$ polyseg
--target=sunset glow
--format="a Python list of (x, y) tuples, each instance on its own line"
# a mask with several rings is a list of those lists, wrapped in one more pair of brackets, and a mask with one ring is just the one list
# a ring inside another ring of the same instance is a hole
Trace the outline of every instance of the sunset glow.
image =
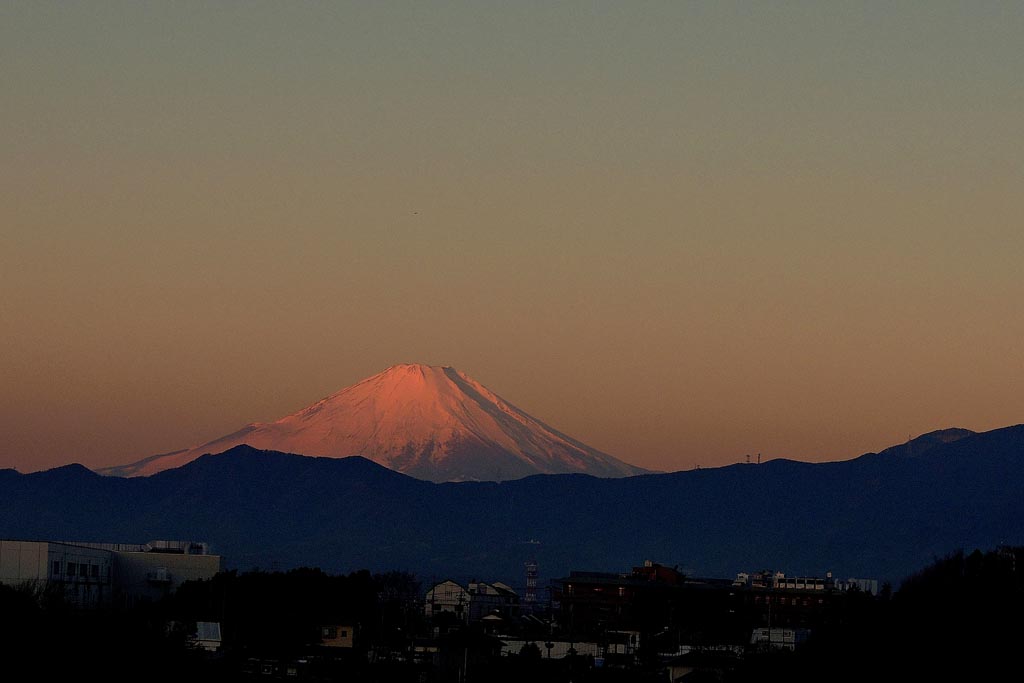
[(1022, 422), (1024, 374), (1024, 86), (1024, 6), (1016, 3), (456, 3), (9, 3), (0, 6), (0, 116), (0, 465), (30, 472), (76, 461), (94, 469), (206, 443), (251, 422), (271, 422), (400, 362), (455, 367), (536, 418), (619, 460), (652, 470), (678, 470), (740, 462), (749, 454), (814, 461), (844, 459), (947, 426), (984, 430)]

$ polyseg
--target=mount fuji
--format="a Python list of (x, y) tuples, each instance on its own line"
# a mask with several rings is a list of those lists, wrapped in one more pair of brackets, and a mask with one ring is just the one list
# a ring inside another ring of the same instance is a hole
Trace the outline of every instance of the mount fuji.
[(101, 474), (126, 477), (145, 476), (184, 465), (205, 454), (222, 452), (245, 443), (254, 448), (313, 456), (342, 457), (360, 455), (382, 465), (417, 478), (438, 482), (467, 480), (498, 481), (514, 479), (535, 474), (583, 473), (601, 477), (623, 477), (647, 472), (586, 445), (554, 429), (507, 402), (475, 380), (453, 368), (403, 363), (341, 390), (300, 411), (273, 422), (249, 424), (236, 432), (195, 447), (153, 456), (129, 464), (96, 470)]

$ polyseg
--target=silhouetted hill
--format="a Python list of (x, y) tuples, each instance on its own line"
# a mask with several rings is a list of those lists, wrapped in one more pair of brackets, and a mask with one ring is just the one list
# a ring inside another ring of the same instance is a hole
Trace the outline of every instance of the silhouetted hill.
[(475, 575), (519, 581), (525, 559), (536, 557), (546, 578), (574, 569), (623, 570), (645, 558), (678, 565), (691, 574), (728, 576), (737, 571), (773, 567), (791, 574), (835, 572), (842, 576), (865, 576), (896, 580), (954, 549), (1024, 543), (1024, 425), (949, 440), (937, 439), (915, 457), (894, 457), (892, 449), (846, 461), (816, 464), (779, 460), (764, 463), (608, 480), (577, 474), (534, 476), (514, 481), (433, 484), (400, 474), (362, 458), (313, 458), (238, 447), (152, 476), (129, 479), (102, 477), (76, 465), (33, 474), (0, 473), (0, 537), (139, 542), (160, 538), (207, 540), (232, 566), (269, 568), (313, 565), (340, 572), (356, 568), (413, 570), (425, 578)]
[(970, 430), (959, 428), (951, 428), (942, 430), (937, 430), (920, 436), (902, 444), (885, 449), (882, 454), (907, 457), (919, 456), (939, 445), (947, 444), (972, 435), (977, 434)]

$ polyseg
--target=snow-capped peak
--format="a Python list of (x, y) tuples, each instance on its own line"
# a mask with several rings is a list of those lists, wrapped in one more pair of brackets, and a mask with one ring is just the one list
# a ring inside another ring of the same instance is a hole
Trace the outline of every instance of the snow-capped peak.
[(512, 479), (532, 474), (578, 472), (602, 476), (629, 476), (643, 471), (562, 434), (510, 404), (472, 378), (451, 367), (401, 363), (324, 398), (310, 406), (274, 422), (251, 424), (236, 432), (197, 447), (101, 471), (107, 474), (126, 476), (146, 475), (182, 465), (206, 453), (218, 453), (244, 443), (256, 448), (317, 456), (341, 457), (361, 455), (393, 469), (430, 481)]

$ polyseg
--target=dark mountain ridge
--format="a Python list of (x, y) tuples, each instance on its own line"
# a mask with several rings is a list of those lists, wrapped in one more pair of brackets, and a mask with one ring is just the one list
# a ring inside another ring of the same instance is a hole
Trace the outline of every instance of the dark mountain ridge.
[(538, 475), (507, 482), (432, 483), (415, 479), (361, 458), (304, 457), (239, 446), (151, 476), (126, 479), (100, 476), (76, 464), (33, 474), (0, 471), (0, 538), (141, 542), (157, 538), (205, 540), (226, 557), (227, 566), (277, 568), (312, 565), (335, 571), (409, 569), (425, 578), (476, 575), (519, 582), (524, 560), (537, 558), (543, 577), (562, 575), (570, 569), (621, 571), (646, 558), (676, 565), (697, 576), (730, 576), (736, 572), (771, 567), (792, 575), (825, 573), (896, 580), (952, 550), (1024, 542), (1024, 425), (951, 439), (923, 436), (924, 442), (843, 461), (814, 464), (787, 460), (615, 479), (576, 474)]

